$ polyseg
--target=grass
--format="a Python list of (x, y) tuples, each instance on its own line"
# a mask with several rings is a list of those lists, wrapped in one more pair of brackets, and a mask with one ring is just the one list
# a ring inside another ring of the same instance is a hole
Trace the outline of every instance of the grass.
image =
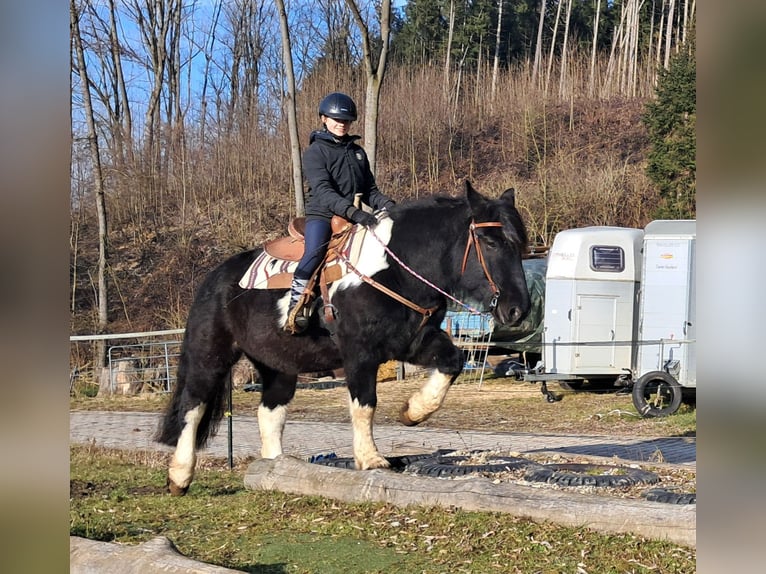
[(186, 498), (169, 497), (164, 490), (167, 454), (113, 450), (77, 445), (70, 448), (70, 534), (95, 539), (136, 545), (162, 534), (174, 542), (180, 551), (193, 559), (254, 573), (356, 574), (381, 572), (454, 573), (514, 572), (523, 573), (597, 572), (602, 573), (690, 573), (696, 570), (696, 551), (673, 543), (649, 540), (629, 534), (607, 535), (585, 529), (538, 523), (500, 513), (484, 513), (426, 507), (399, 508), (381, 503), (346, 504), (319, 497), (299, 496), (270, 491), (247, 491), (242, 484), (247, 461), (242, 461), (230, 472), (223, 461), (204, 460)]

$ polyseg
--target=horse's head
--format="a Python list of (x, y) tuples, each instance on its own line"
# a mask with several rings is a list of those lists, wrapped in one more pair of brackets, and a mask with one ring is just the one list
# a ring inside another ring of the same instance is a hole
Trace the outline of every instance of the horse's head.
[(471, 213), (471, 227), (463, 262), (463, 274), (460, 281), (461, 291), (466, 299), (475, 301), (482, 310), (489, 311), (500, 324), (517, 325), (530, 311), (530, 299), (522, 263), (522, 255), (527, 245), (527, 233), (523, 222), (515, 206), (515, 190), (507, 189), (498, 200), (490, 200), (479, 193), (466, 181), (466, 194)]

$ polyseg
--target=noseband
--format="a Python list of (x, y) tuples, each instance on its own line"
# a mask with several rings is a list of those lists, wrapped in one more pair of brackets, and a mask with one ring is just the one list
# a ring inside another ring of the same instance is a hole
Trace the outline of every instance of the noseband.
[(461, 269), (461, 275), (464, 274), (469, 253), (472, 245), (475, 245), (478, 260), (489, 283), (493, 293), (493, 297), (490, 303), (490, 309), (494, 309), (497, 305), (500, 292), (492, 278), (486, 264), (477, 235), (476, 229), (486, 227), (502, 227), (502, 223), (498, 222), (490, 222), (476, 223), (472, 221), (469, 227), (469, 231), (468, 238)]

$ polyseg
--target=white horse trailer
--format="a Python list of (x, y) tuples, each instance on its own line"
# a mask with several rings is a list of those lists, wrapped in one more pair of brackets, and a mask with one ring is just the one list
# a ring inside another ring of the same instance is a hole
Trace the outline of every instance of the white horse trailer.
[(556, 400), (546, 387), (546, 381), (554, 380), (576, 389), (586, 380), (613, 378), (619, 386), (632, 386), (633, 403), (643, 416), (662, 416), (676, 412), (682, 400), (682, 389), (696, 389), (695, 320), (695, 255), (696, 221), (657, 220), (644, 229), (598, 226), (567, 230), (558, 233), (548, 254), (543, 321), (542, 361), (525, 372), (516, 374), (523, 380), (542, 383), (542, 391), (550, 402)]
[(641, 243), (643, 234), (642, 230), (616, 227), (587, 227), (558, 232), (549, 253), (544, 309), (543, 354), (547, 373), (581, 377), (622, 375), (633, 363), (633, 347), (628, 343), (636, 338), (637, 296), (641, 266)]
[(646, 226), (643, 239), (644, 251), (638, 332), (637, 362), (634, 374), (638, 376), (633, 383), (633, 402), (639, 412), (653, 417), (677, 411), (683, 397), (683, 389), (696, 389), (696, 220), (657, 220)]

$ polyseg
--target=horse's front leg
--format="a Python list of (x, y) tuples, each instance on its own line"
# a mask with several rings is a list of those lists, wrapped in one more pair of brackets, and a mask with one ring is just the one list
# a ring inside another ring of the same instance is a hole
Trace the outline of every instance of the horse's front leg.
[(354, 361), (350, 364), (346, 364), (345, 369), (349, 395), (349, 406), (352, 424), (353, 440), (353, 452), (356, 468), (360, 470), (379, 468), (387, 468), (391, 465), (388, 460), (380, 454), (375, 444), (373, 434), (373, 421), (377, 403), (376, 386), (377, 371), (378, 365), (373, 363), (361, 364)]
[(412, 395), (400, 410), (399, 421), (408, 426), (413, 426), (425, 421), (436, 411), (441, 407), (448, 390), (463, 368), (463, 360), (462, 353), (452, 342), (447, 334), (442, 331), (435, 331), (433, 336), (424, 340), (424, 344), (419, 348), (415, 356), (411, 359), (412, 363), (433, 369), (431, 375), (421, 388)]

